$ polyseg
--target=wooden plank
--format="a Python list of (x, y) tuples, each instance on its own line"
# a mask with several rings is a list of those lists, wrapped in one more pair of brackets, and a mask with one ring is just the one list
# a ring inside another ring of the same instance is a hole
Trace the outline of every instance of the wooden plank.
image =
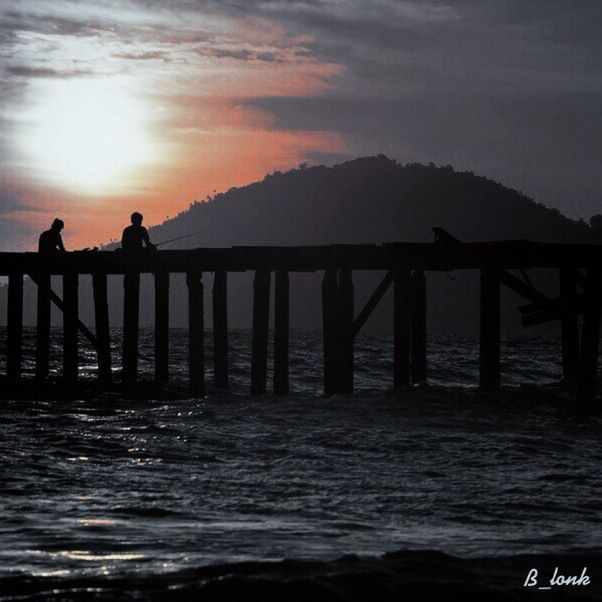
[(369, 299), (356, 318), (353, 325), (353, 336), (355, 337), (360, 331), (370, 316), (389, 288), (394, 278), (394, 273), (391, 269), (385, 275)]
[[(502, 269), (496, 268), (495, 263), (497, 263), (490, 258), (491, 267), (486, 268), (498, 278), (501, 283), (523, 297), (535, 303), (545, 306), (552, 300), (535, 289), (529, 284), (523, 281)], [(454, 246), (461, 246), (470, 252), (471, 247), (470, 243), (463, 243), (459, 240), (441, 228), (432, 228), (439, 241)], [(521, 266), (521, 268), (526, 267), (530, 266)]]
[[(522, 325), (526, 327), (544, 324), (554, 321), (562, 320), (563, 312), (563, 304), (560, 298), (557, 300), (553, 300), (552, 304), (547, 308), (539, 311), (537, 310), (522, 317), (521, 320)], [(585, 296), (581, 293), (576, 293), (574, 301), (575, 305), (574, 308), (578, 316), (579, 315), (583, 314), (585, 303)]]
[(122, 357), (123, 381), (128, 384), (136, 383), (138, 370), (138, 349), (139, 325), (140, 274), (136, 272), (125, 273), (124, 280), (123, 326), (123, 353)]
[[(451, 244), (439, 243), (392, 243), (380, 245), (358, 245), (255, 247), (209, 248), (184, 250), (163, 250), (126, 257), (125, 253), (105, 252), (71, 252), (48, 258), (35, 253), (0, 253), (0, 276), (11, 272), (63, 274), (66, 270), (89, 275), (98, 271), (115, 274), (124, 274), (129, 271), (135, 271), (152, 273), (162, 270), (172, 273), (185, 273), (192, 267), (201, 271), (240, 271), (262, 269), (274, 271), (281, 269), (289, 271), (318, 271), (330, 267), (355, 269), (392, 270), (402, 262), (410, 268), (426, 270), (479, 269), (485, 268), (503, 270), (537, 267), (557, 268), (561, 265), (584, 267), (591, 261), (602, 261), (602, 246), (536, 243), (523, 240)], [(534, 297), (532, 288), (518, 279), (512, 278), (511, 282), (519, 287), (528, 297)]]
[(352, 271), (349, 269), (341, 269), (338, 274), (339, 278), (338, 295), (337, 299), (338, 303), (338, 328), (338, 384), (337, 391), (340, 393), (349, 393), (353, 392), (354, 377), (353, 346), (354, 302), (354, 293), (352, 277)]
[(37, 277), (38, 286), (37, 291), (36, 341), (36, 361), (35, 372), (36, 378), (41, 379), (48, 377), (49, 371), (50, 349), (51, 311), (51, 301), (49, 291), (51, 288), (51, 278), (49, 274), (42, 274)]
[(22, 357), (23, 335), (23, 273), (9, 273), (7, 308), (7, 374), (9, 381), (13, 382), (19, 380), (22, 375)]
[(155, 348), (155, 380), (159, 383), (164, 384), (168, 382), (169, 378), (169, 324), (170, 326), (169, 303), (170, 275), (168, 272), (160, 271), (154, 274), (155, 307), (154, 326), (155, 340), (154, 338)]
[(596, 398), (600, 332), (601, 309), (602, 303), (602, 264), (594, 263), (587, 268), (585, 288), (585, 307), (583, 321), (581, 347), (581, 356), (578, 374), (578, 383), (576, 400), (578, 412), (592, 414), (599, 410)]
[(558, 310), (550, 311), (546, 310), (526, 315), (521, 318), (521, 324), (525, 327), (535, 326), (537, 325), (546, 324), (552, 321), (557, 321), (562, 319), (562, 312), (559, 308)]
[(323, 328), (323, 354), (324, 376), (324, 391), (325, 395), (331, 395), (337, 393), (337, 383), (338, 379), (337, 366), (337, 334), (338, 330), (336, 317), (337, 313), (337, 300), (338, 292), (337, 271), (334, 269), (326, 269), (324, 275), (322, 282), (322, 306)]
[(219, 271), (214, 274), (212, 297), (213, 325), (213, 346), (214, 368), (214, 384), (216, 388), (227, 389), (229, 385), (228, 352), (228, 321), (227, 272), (223, 271)]
[(579, 362), (579, 331), (577, 301), (577, 270), (569, 267), (564, 267), (559, 270), (559, 281), (560, 297), (562, 301), (561, 328), (562, 361), (563, 367), (563, 378), (565, 383), (574, 383), (577, 377), (577, 373)]
[(482, 270), (481, 275), (480, 302), (480, 347), (479, 351), (480, 387), (487, 392), (497, 389), (500, 384), (500, 346), (501, 342), (500, 333), (500, 283), (496, 273), (489, 270)]
[(395, 388), (405, 387), (411, 384), (410, 360), (411, 356), (410, 338), (411, 326), (411, 274), (409, 269), (402, 268), (393, 271), (394, 281), (393, 319), (394, 341), (394, 384)]
[(188, 297), (189, 339), (189, 382), (192, 395), (205, 395), (205, 365), (204, 342), (204, 296), (202, 278), (202, 272), (189, 272), (187, 275)]
[(286, 395), (289, 391), (289, 277), (288, 272), (280, 270), (276, 272), (275, 281), (274, 328), (274, 368), (273, 387), (275, 395)]
[(94, 273), (92, 278), (94, 305), (95, 325), (97, 345), (98, 376), (101, 381), (108, 382), (111, 380), (112, 372), (112, 366), (110, 342), (109, 310), (108, 299), (107, 273)]
[[(560, 297), (549, 300), (551, 302), (544, 304), (538, 303), (534, 303), (522, 306), (519, 306), (519, 312), (524, 315), (526, 319), (537, 314), (547, 314), (548, 320), (560, 319), (563, 311), (563, 301)], [(584, 305), (584, 297), (583, 293), (575, 293), (575, 308), (578, 313), (582, 313)], [(579, 273), (576, 268), (568, 267), (564, 269), (573, 270), (575, 275), (575, 279), (577, 282)], [(562, 265), (559, 269), (563, 269)]]
[(78, 330), (77, 326), (78, 318), (78, 275), (74, 273), (68, 272), (63, 275), (63, 300), (64, 304), (63, 315), (63, 378), (68, 382), (74, 382), (78, 376)]
[(269, 323), (270, 285), (271, 275), (269, 271), (263, 270), (256, 270), (254, 280), (253, 315), (252, 349), (251, 370), (251, 395), (261, 395), (266, 392), (267, 378), (267, 366)]

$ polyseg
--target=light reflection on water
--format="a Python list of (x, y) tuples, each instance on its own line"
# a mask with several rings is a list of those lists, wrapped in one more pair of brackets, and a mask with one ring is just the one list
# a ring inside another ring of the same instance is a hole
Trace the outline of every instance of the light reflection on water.
[[(478, 361), (474, 339), (454, 337), (433, 339), (430, 350), (431, 381), (451, 387), (445, 391), (422, 388), (397, 394), (392, 392), (390, 337), (364, 336), (358, 340), (356, 356), (356, 395), (321, 397), (320, 337), (312, 333), (294, 333), (291, 354), (292, 394), (285, 398), (247, 396), (250, 336), (243, 332), (231, 334), (232, 392), (210, 392), (207, 398), (171, 401), (4, 402), (0, 433), (0, 572), (43, 575), (112, 574), (125, 570), (143, 574), (236, 560), (295, 558), (333, 558), (345, 553), (375, 553), (404, 548), (432, 548), (463, 555), (476, 555), (593, 548), (602, 546), (602, 534), (597, 521), (602, 511), (600, 420), (568, 418), (562, 408), (530, 403), (520, 406), (501, 395), (496, 401), (463, 392), (457, 387), (475, 387)], [(560, 377), (558, 341), (531, 338), (506, 341), (504, 348), (506, 383), (555, 381)], [(173, 357), (186, 357), (186, 338), (181, 331), (172, 336)], [(174, 368), (174, 379), (185, 382), (185, 361)], [(152, 375), (152, 364), (142, 362), (142, 374)]]

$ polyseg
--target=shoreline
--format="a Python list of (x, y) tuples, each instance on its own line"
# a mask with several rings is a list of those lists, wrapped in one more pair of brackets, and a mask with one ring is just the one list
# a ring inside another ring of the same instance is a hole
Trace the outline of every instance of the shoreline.
[[(599, 571), (602, 564), (602, 552), (577, 551), (560, 554), (524, 554), (512, 556), (461, 558), (433, 550), (402, 550), (375, 557), (348, 555), (332, 561), (309, 561), (289, 559), (271, 562), (245, 562), (205, 566), (165, 574), (97, 576), (65, 578), (12, 576), (0, 578), (0, 601), (25, 600), (71, 601), (96, 600), (189, 600), (277, 602), (311, 600), (317, 602), (345, 601), (352, 602), (415, 600), (444, 601), (455, 599), (469, 601), (533, 600), (536, 595), (545, 600), (597, 600), (602, 594), (602, 579)], [(585, 568), (590, 581), (587, 585), (556, 585), (544, 591), (556, 567), (561, 574), (580, 576)], [(540, 576), (537, 585), (525, 587), (527, 576), (534, 567)]]

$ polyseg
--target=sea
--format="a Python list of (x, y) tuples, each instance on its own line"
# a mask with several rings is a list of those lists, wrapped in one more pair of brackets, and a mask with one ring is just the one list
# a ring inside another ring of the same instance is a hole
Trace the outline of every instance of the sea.
[[(559, 339), (527, 336), (505, 338), (502, 345), (502, 391), (489, 396), (478, 391), (478, 341), (470, 336), (432, 335), (428, 343), (428, 384), (394, 392), (392, 385), (392, 338), (386, 333), (359, 334), (355, 352), (355, 393), (325, 397), (322, 392), (322, 347), (320, 332), (291, 332), (290, 373), (291, 393), (285, 397), (249, 395), (251, 332), (239, 330), (229, 332), (230, 391), (212, 389), (211, 332), (207, 332), (207, 395), (167, 400), (150, 388), (147, 399), (96, 396), (67, 400), (6, 399), (0, 402), (0, 600), (99, 599), (128, 591), (132, 599), (152, 599), (148, 586), (180, 593), (241, 574), (237, 567), (281, 567), (284, 561), (296, 577), (365, 558), (381, 563), (400, 554), (415, 554), (424, 570), (433, 554), (469, 562), (519, 558), (589, 558), (591, 580), (602, 583), (602, 419), (574, 415), (570, 396), (555, 395), (561, 376)], [(172, 386), (185, 389), (187, 372), (187, 332), (173, 329), (170, 340)], [(141, 331), (140, 379), (152, 379), (153, 333)], [(82, 340), (81, 378), (95, 377), (95, 356)], [(25, 372), (33, 372), (34, 331), (29, 328), (25, 338)], [(60, 375), (60, 332), (53, 334), (52, 373)], [(113, 365), (119, 366), (119, 332), (113, 332)], [(221, 567), (217, 579), (210, 567)]]

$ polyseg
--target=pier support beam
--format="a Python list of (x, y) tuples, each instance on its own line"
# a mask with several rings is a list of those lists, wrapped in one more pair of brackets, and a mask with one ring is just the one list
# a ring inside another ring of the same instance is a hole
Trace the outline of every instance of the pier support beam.
[(338, 341), (338, 384), (337, 388), (339, 393), (353, 393), (354, 375), (353, 349), (354, 303), (354, 293), (352, 277), (352, 271), (348, 268), (339, 270), (338, 279), (338, 313), (337, 317)]
[(353, 355), (354, 325), (354, 293), (351, 269), (338, 269), (330, 268), (325, 271), (322, 283), (323, 340), (324, 356), (324, 391), (326, 395), (352, 392), (354, 376)]
[(411, 306), (411, 276), (410, 269), (396, 269), (393, 275), (394, 293), (393, 307), (394, 314), (393, 318), (394, 326), (394, 387), (398, 388), (407, 386), (411, 384), (410, 356)]
[(188, 297), (189, 335), (189, 372), (190, 390), (193, 395), (205, 395), (205, 367), (204, 344), (204, 289), (201, 272), (189, 272), (187, 275)]
[(7, 307), (7, 374), (9, 381), (13, 382), (19, 380), (22, 375), (22, 350), (23, 328), (23, 273), (10, 273), (9, 277)]
[(289, 391), (289, 273), (283, 270), (276, 271), (275, 282), (274, 335), (274, 368), (273, 387), (275, 395), (286, 395)]
[(228, 320), (227, 297), (227, 272), (223, 271), (216, 271), (214, 277), (212, 295), (213, 327), (213, 347), (214, 369), (214, 384), (216, 388), (227, 389), (229, 385), (228, 356)]
[(95, 326), (97, 346), (98, 374), (99, 379), (104, 382), (109, 382), (111, 379), (111, 359), (110, 338), (109, 319), (107, 277), (107, 273), (94, 273), (92, 277), (94, 304)]
[(169, 272), (165, 272), (161, 271), (154, 274), (155, 296), (155, 305), (154, 328), (155, 337), (154, 341), (155, 345), (155, 380), (159, 383), (164, 384), (168, 382), (169, 378), (169, 295), (170, 277)]
[(576, 268), (570, 267), (562, 267), (559, 272), (559, 285), (562, 310), (561, 319), (561, 333), (562, 353), (563, 379), (565, 383), (570, 384), (576, 381), (579, 362), (579, 332), (577, 298), (577, 288), (578, 274)]
[(415, 270), (412, 275), (410, 281), (411, 299), (410, 303), (411, 307), (411, 380), (412, 384), (416, 384), (425, 382), (427, 377), (427, 318), (426, 295), (426, 281), (424, 272), (420, 270)]
[(36, 378), (41, 379), (48, 377), (49, 371), (50, 347), (51, 311), (51, 300), (50, 296), (51, 280), (50, 274), (39, 274), (37, 278), (37, 306), (36, 329), (36, 357), (35, 374)]
[(66, 382), (73, 382), (77, 380), (78, 372), (78, 273), (66, 272), (63, 276), (63, 301), (64, 305), (63, 312), (63, 376)]
[(372, 313), (384, 296), (394, 279), (394, 272), (390, 269), (385, 275), (360, 312), (354, 321), (354, 329), (353, 331), (354, 337), (358, 334), (369, 318)]
[(591, 414), (597, 410), (596, 403), (597, 376), (600, 334), (601, 307), (602, 303), (602, 266), (597, 264), (589, 266), (586, 273), (585, 292), (585, 302), (583, 320), (581, 348), (581, 360), (579, 366), (577, 396), (577, 410), (582, 413)]
[(331, 395), (337, 392), (338, 371), (337, 370), (337, 350), (338, 346), (337, 341), (337, 304), (338, 282), (336, 269), (328, 269), (325, 271), (322, 283), (322, 306), (323, 328), (323, 351), (324, 381), (324, 391), (325, 395)]
[(124, 277), (123, 332), (123, 356), (122, 360), (123, 376), (123, 381), (128, 384), (133, 384), (137, 381), (138, 361), (139, 314), (140, 278), (140, 272), (127, 272)]
[(490, 270), (482, 270), (480, 284), (480, 347), (479, 356), (480, 378), (480, 387), (485, 391), (491, 391), (499, 388), (500, 381), (500, 283), (494, 272)]
[(255, 272), (254, 283), (253, 315), (252, 351), (251, 374), (251, 395), (261, 395), (266, 392), (267, 376), (267, 366), (269, 323), (270, 286), (271, 276), (270, 271), (260, 269)]

